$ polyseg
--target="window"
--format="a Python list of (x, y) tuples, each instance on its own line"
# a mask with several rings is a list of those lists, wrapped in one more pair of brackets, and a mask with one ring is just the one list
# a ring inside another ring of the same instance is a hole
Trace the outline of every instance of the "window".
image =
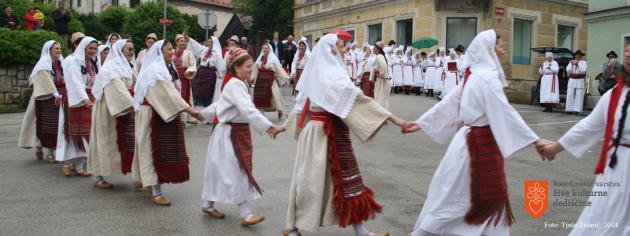
[(396, 40), (399, 46), (400, 45), (408, 45), (412, 43), (413, 31), (413, 21), (412, 19), (409, 19), (405, 20), (397, 21), (396, 28)]
[(77, 7), (81, 7), (82, 3), (81, 5), (82, 0), (77, 0)]
[(513, 64), (531, 64), (531, 52), (530, 52), (532, 40), (532, 28), (533, 22), (528, 20), (514, 19), (513, 32)]
[(354, 42), (355, 40), (355, 30), (347, 30), (347, 31), (352, 37), (352, 39), (347, 42)]
[(375, 24), (373, 25), (369, 25), (368, 28), (368, 42), (370, 45), (374, 45), (377, 42), (382, 40), (382, 24)]
[(111, 5), (114, 6), (118, 6), (119, 5), (119, 1), (117, 0), (111, 0)]
[(313, 43), (312, 39), (312, 35), (308, 35), (310, 36), (305, 36), (306, 38), (306, 42), (310, 49), (311, 47), (311, 50), (313, 46), (312, 42)]
[(557, 29), (556, 46), (562, 48), (567, 48), (572, 51), (573, 51), (574, 33), (575, 27), (570, 26), (558, 25)]
[(463, 45), (466, 49), (470, 43), (475, 36), (477, 32), (477, 18), (473, 17), (464, 17), (466, 18), (458, 17), (447, 17), (446, 36), (446, 48), (455, 48), (459, 45)]

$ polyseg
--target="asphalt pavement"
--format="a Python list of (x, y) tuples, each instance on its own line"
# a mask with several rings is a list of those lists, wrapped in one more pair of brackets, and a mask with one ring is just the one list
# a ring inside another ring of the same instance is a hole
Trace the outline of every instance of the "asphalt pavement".
[[(204, 168), (209, 138), (211, 134), (210, 126), (202, 124), (186, 128), (186, 142), (190, 160), (191, 179), (187, 183), (163, 186), (162, 191), (174, 204), (169, 207), (159, 207), (150, 202), (146, 192), (132, 190), (131, 176), (119, 174), (106, 179), (115, 186), (112, 190), (93, 189), (90, 178), (61, 176), (61, 164), (52, 165), (35, 159), (34, 150), (19, 149), (17, 145), (23, 113), (0, 114), (0, 235), (281, 235), (286, 216), (288, 192), (296, 150), (296, 141), (284, 133), (275, 140), (253, 133), (254, 155), (254, 174), (264, 191), (262, 198), (249, 204), (256, 213), (265, 216), (266, 220), (258, 225), (247, 227), (239, 226), (238, 206), (217, 203), (216, 207), (226, 213), (226, 218), (221, 220), (208, 217), (201, 212), (201, 194)], [(447, 147), (435, 143), (422, 132), (402, 136), (399, 127), (389, 124), (382, 129), (371, 142), (363, 143), (353, 137), (353, 143), (365, 183), (373, 189), (377, 200), (384, 205), (384, 211), (366, 224), (370, 230), (377, 232), (387, 231), (394, 235), (405, 235), (412, 230), (426, 197), (431, 178)], [(506, 161), (510, 200), (516, 219), (511, 235), (566, 235), (570, 231), (562, 228), (562, 222), (575, 222), (583, 207), (554, 206), (552, 202), (563, 198), (550, 196), (548, 210), (539, 219), (534, 219), (524, 210), (524, 180), (548, 179), (551, 191), (553, 182), (592, 182), (595, 178), (593, 171), (598, 159), (600, 146), (594, 146), (584, 158), (577, 159), (564, 152), (552, 162), (542, 162), (532, 146), (522, 150)], [(514, 105), (530, 127), (541, 137), (556, 140), (585, 115), (566, 115), (560, 111), (552, 113), (541, 113), (542, 107), (530, 105)], [(434, 98), (411, 95), (392, 95), (390, 108), (393, 113), (407, 120), (414, 120), (438, 101)], [(300, 232), (304, 235), (354, 235), (352, 228), (341, 229), (337, 226), (321, 228), (318, 232)], [(271, 121), (278, 124), (276, 113), (265, 113)], [(285, 97), (287, 111), (293, 106), (289, 96)], [(288, 96), (289, 88), (283, 88), (283, 93)], [(559, 223), (557, 228), (550, 227), (551, 223)], [(577, 201), (587, 197), (576, 197)]]

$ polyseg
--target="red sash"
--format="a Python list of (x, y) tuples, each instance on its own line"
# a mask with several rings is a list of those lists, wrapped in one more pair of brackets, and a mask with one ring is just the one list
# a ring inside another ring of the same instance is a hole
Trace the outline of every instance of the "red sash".
[(176, 67), (180, 80), (181, 84), (181, 93), (182, 97), (186, 102), (188, 105), (192, 105), (190, 103), (191, 89), (191, 84), (190, 80), (185, 77), (186, 67)]
[(255, 106), (264, 110), (266, 109), (270, 109), (273, 107), (272, 102), (272, 86), (275, 81), (275, 73), (271, 70), (261, 68), (258, 73), (258, 77), (256, 81), (254, 90), (253, 99)]
[[(82, 139), (89, 141), (91, 129), (92, 114), (92, 107), (85, 105), (80, 107), (72, 108), (68, 107), (67, 95), (65, 99), (67, 110), (65, 128), (66, 130), (66, 137), (74, 139), (79, 150), (85, 150)], [(91, 89), (85, 89), (91, 103), (95, 100), (91, 92)]]
[[(327, 112), (310, 112), (312, 120), (324, 122), (324, 130), (327, 135), (328, 143), (327, 151), (328, 155), (328, 159), (331, 169), (331, 175), (333, 183), (333, 207), (335, 214), (339, 219), (339, 224), (342, 228), (352, 224), (358, 224), (375, 217), (376, 213), (382, 212), (383, 206), (376, 202), (373, 192), (369, 187), (365, 186), (362, 180), (357, 161), (352, 148), (349, 129), (340, 118)], [(309, 113), (310, 101), (308, 98), (302, 111), (302, 117), (298, 124), (300, 128), (304, 125), (306, 115)]]
[(370, 72), (364, 72), (361, 78), (361, 88), (363, 91), (364, 95), (368, 96), (369, 97), (374, 98), (374, 86), (372, 82), (370, 80), (369, 82)]
[(490, 126), (484, 126), (482, 127), (471, 127), (466, 136), (470, 159), (471, 177), (470, 191), (471, 197), (471, 205), (465, 217), (465, 222), (469, 224), (480, 225), (484, 223), (489, 219), (494, 222), (495, 227), (503, 217), (505, 218), (503, 223), (509, 227), (514, 221), (514, 217), (511, 210), (507, 191), (508, 187), (504, 170), (504, 159), (493, 136)]
[(620, 76), (616, 76), (617, 85), (613, 89), (608, 107), (607, 115), (607, 119), (605, 131), (604, 141), (602, 146), (602, 150), (600, 156), (595, 172), (595, 174), (603, 174), (605, 169), (607, 154), (612, 142), (613, 130), (614, 120), (615, 116), (615, 112), (619, 102), (624, 85)]
[[(131, 172), (135, 148), (135, 113), (136, 112), (132, 111), (127, 114), (116, 118), (117, 144), (119, 152), (121, 156), (121, 172), (124, 174)], [(134, 94), (134, 89), (128, 89), (132, 98)]]
[(236, 157), (237, 157), (241, 170), (247, 175), (251, 187), (261, 194), (262, 194), (262, 190), (257, 183), (253, 175), (253, 147), (252, 143), (250, 127), (248, 123), (240, 123), (230, 122), (228, 123), (231, 127), (231, 133), (230, 135)]

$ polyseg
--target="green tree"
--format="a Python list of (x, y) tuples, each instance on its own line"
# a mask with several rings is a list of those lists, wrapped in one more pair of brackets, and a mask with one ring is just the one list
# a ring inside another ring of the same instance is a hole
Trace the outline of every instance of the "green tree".
[(0, 52), (0, 61), (4, 64), (29, 64), (34, 65), (39, 59), (42, 46), (47, 40), (54, 40), (61, 43), (63, 54), (67, 55), (68, 50), (66, 44), (58, 34), (44, 30), (39, 30), (31, 32), (18, 30), (14, 31), (4, 28), (0, 28)]
[(233, 4), (235, 13), (243, 13), (252, 17), (253, 19), (252, 31), (256, 32), (260, 31), (269, 36), (275, 31), (278, 31), (282, 34), (294, 33), (292, 31), (294, 4), (294, 0), (233, 0), (232, 3)]
[(124, 22), (125, 24), (125, 19), (129, 14), (128, 8), (121, 6), (112, 6), (109, 7), (98, 15), (100, 21), (107, 29), (107, 31), (112, 32), (122, 33)]
[[(150, 2), (141, 4), (131, 13), (126, 17), (123, 32), (130, 35), (133, 39), (134, 44), (136, 48), (144, 48), (144, 40), (147, 35), (152, 32), (156, 33), (160, 39), (161, 38), (162, 32), (162, 25), (159, 24), (159, 20), (163, 18), (163, 1), (157, 1), (155, 2)], [(167, 9), (168, 18), (174, 21), (173, 25), (167, 26), (168, 38), (170, 40), (174, 39), (175, 35), (184, 31), (187, 27), (181, 13), (175, 8), (169, 5)]]
[[(88, 14), (79, 14), (76, 18), (82, 23), (85, 28), (85, 30), (79, 32), (82, 32), (89, 36), (93, 37), (97, 39), (104, 39), (107, 35), (109, 32), (107, 28), (104, 24), (101, 23), (100, 19), (96, 13), (90, 13)], [(73, 31), (71, 32), (75, 32), (77, 31)]]

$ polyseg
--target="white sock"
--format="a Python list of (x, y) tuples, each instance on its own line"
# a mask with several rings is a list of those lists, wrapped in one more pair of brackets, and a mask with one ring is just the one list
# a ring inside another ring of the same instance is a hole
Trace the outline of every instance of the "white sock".
[(161, 185), (159, 184), (155, 185), (153, 185), (152, 188), (154, 198), (155, 196), (159, 196), (162, 195), (161, 189)]
[(98, 183), (102, 181), (105, 181), (103, 177), (104, 176), (94, 176), (93, 179), (95, 183)]
[(86, 157), (78, 157), (80, 158), (75, 158), (75, 167), (77, 171), (81, 171), (84, 170), (84, 165)]
[(53, 156), (54, 156), (55, 149), (48, 149), (48, 155)]
[(64, 161), (64, 166), (67, 167), (73, 167), (74, 165), (74, 160), (72, 159), (70, 160), (68, 160)]
[(248, 208), (247, 201), (241, 202), (243, 203), (238, 204), (241, 218), (245, 218), (251, 214), (253, 213), (249, 207)]
[(354, 224), (352, 225), (355, 232), (355, 236), (364, 236), (369, 233), (369, 232), (365, 226), (361, 223), (362, 224)]
[(36, 149), (37, 152), (42, 152), (42, 146), (37, 146)]
[(290, 230), (289, 233), (290, 236), (298, 236), (298, 232), (297, 228)]
[(215, 208), (213, 207), (214, 205), (214, 201), (204, 201), (203, 205), (201, 206), (204, 208), (209, 209), (207, 210), (211, 211)]

